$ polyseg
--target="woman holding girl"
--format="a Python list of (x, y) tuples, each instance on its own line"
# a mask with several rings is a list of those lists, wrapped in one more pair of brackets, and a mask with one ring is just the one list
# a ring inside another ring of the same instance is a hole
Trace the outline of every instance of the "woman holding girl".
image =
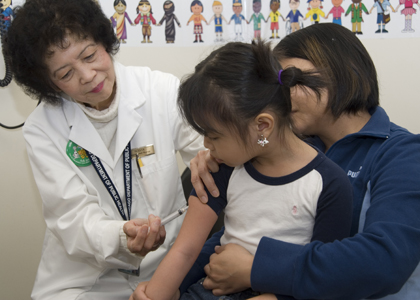
[[(191, 268), (221, 210), (225, 213), (225, 232), (221, 240), (221, 244), (236, 243), (255, 253), (260, 238), (267, 236), (303, 246), (311, 241), (333, 242), (348, 236), (350, 231), (352, 202), (351, 186), (346, 174), (323, 154), (297, 137), (292, 130), (290, 91), (294, 86), (304, 86), (321, 98), (321, 90), (329, 85), (319, 75), (311, 71), (305, 72), (293, 67), (285, 69), (276, 61), (269, 46), (261, 42), (254, 45), (239, 43), (230, 43), (215, 51), (196, 67), (195, 73), (180, 85), (178, 103), (185, 118), (192, 127), (204, 137), (204, 144), (221, 165), (219, 172), (213, 175), (221, 194), (218, 198), (211, 198), (207, 204), (201, 203), (194, 191), (189, 199), (189, 208), (180, 232), (173, 247), (159, 266), (145, 290), (146, 295), (151, 299), (171, 299), (177, 292), (183, 278)], [(184, 299), (219, 299), (209, 291), (204, 289), (201, 283), (196, 283)], [(234, 297), (241, 299), (259, 294), (249, 289)], [(143, 295), (140, 286), (133, 295), (133, 299)]]
[[(315, 241), (303, 246), (265, 237), (261, 239), (254, 255), (240, 245), (230, 244), (218, 248), (205, 269), (207, 277), (203, 285), (217, 295), (237, 292), (251, 287), (255, 290), (293, 296), (299, 299), (356, 299), (375, 298), (408, 300), (420, 298), (420, 183), (420, 137), (391, 122), (384, 109), (379, 106), (379, 91), (375, 66), (367, 51), (357, 37), (346, 28), (338, 25), (325, 23), (311, 26), (288, 35), (273, 50), (283, 68), (296, 67), (308, 72), (316, 72), (331, 83), (321, 94), (320, 98), (309, 89), (297, 87), (293, 89), (291, 97), (293, 128), (295, 133), (312, 137), (307, 141), (312, 143), (342, 168), (352, 183), (354, 199), (351, 237), (331, 243)], [(209, 191), (218, 196), (207, 166), (216, 173), (217, 163), (206, 151), (201, 153), (191, 164), (192, 176), (196, 192), (204, 202), (208, 195), (200, 186), (197, 175), (207, 176), (205, 181)], [(210, 240), (200, 255), (201, 260), (198, 264), (205, 265), (219, 239), (214, 235), (215, 240)]]

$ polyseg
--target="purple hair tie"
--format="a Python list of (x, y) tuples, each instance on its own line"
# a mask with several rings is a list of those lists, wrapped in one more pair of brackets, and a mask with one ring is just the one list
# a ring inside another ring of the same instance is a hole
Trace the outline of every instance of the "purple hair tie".
[(278, 74), (278, 80), (281, 86), (282, 85), (283, 85), (281, 78), (281, 75), (283, 71), (283, 69), (281, 69)]

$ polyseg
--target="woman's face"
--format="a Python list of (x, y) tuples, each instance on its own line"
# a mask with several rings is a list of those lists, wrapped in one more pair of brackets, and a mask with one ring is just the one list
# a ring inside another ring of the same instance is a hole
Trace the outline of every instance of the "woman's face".
[(83, 103), (98, 110), (102, 110), (108, 108), (112, 101), (115, 95), (115, 88), (116, 78), (113, 63), (110, 56), (102, 45), (95, 43), (92, 39), (80, 40), (69, 35), (65, 40), (65, 45), (69, 45), (64, 49), (56, 46), (52, 46), (53, 55), (46, 58), (46, 64), (49, 70), (50, 78), (57, 89), (63, 92), (75, 100), (76, 102)]
[[(324, 129), (329, 127), (331, 125), (332, 115), (328, 109), (327, 111), (328, 96), (326, 91), (321, 94), (320, 101), (314, 92), (309, 89), (305, 90), (299, 86), (291, 88), (292, 119), (294, 123), (294, 130), (296, 134), (311, 135), (320, 135)], [(292, 58), (288, 59), (279, 60), (284, 70), (293, 66), (304, 71), (316, 71), (316, 69), (310, 61), (297, 58)]]

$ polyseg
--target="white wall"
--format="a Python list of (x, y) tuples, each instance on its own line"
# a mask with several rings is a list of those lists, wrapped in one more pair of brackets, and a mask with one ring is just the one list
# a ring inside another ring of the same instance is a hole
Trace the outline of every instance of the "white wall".
[[(37, 268), (40, 257), (45, 224), (42, 217), (41, 200), (34, 182), (27, 157), (21, 129), (7, 130), (0, 128), (0, 189), (1, 193), (0, 208), (0, 299), (29, 299)], [(393, 121), (407, 128), (415, 133), (420, 133), (420, 123), (417, 118), (420, 110), (416, 87), (419, 78), (415, 71), (420, 70), (420, 58), (413, 49), (420, 49), (420, 38), (404, 39), (387, 39), (363, 40), (375, 62), (379, 76), (381, 91), (381, 102)], [(134, 48), (122, 47), (120, 52), (117, 56), (117, 60), (127, 65), (146, 65), (152, 68), (172, 73), (180, 78), (184, 75), (193, 71), (195, 65), (212, 50), (214, 46), (204, 47), (147, 47), (141, 48)], [(36, 101), (26, 97), (13, 82), (8, 88), (0, 88), (0, 123), (7, 124), (16, 124), (24, 121), (36, 105)], [(0, 77), (3, 77), (4, 71), (3, 59), (0, 54)]]

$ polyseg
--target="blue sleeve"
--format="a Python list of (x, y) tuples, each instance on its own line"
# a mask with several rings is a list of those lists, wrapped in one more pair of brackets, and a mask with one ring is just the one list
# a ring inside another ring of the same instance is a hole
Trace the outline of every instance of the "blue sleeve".
[[(270, 239), (265, 237), (261, 239), (255, 256), (251, 274), (251, 284), (254, 289), (279, 294), (290, 295), (299, 299), (338, 299), (345, 300), (371, 298), (379, 298), (398, 292), (419, 265), (420, 259), (420, 183), (420, 136), (411, 135), (397, 140), (390, 138), (379, 147), (370, 167), (370, 189), (363, 199), (354, 199), (360, 202), (370, 196), (370, 205), (366, 212), (366, 220), (361, 232), (343, 240), (326, 243), (315, 241), (303, 246), (295, 245)], [(353, 186), (359, 189), (363, 187)]]
[(323, 188), (318, 200), (314, 227), (311, 241), (317, 240), (325, 243), (343, 239), (350, 235), (352, 221), (353, 201), (353, 191), (352, 186), (345, 172), (337, 165), (323, 154), (319, 153), (325, 158), (315, 169), (322, 175)]
[[(213, 197), (205, 186), (205, 190), (208, 196), (208, 200), (207, 204), (215, 211), (218, 216), (227, 205), (227, 197), (226, 197), (229, 180), (234, 168), (228, 166), (224, 164), (220, 164), (218, 173), (211, 173), (215, 183), (219, 190), (219, 197)], [(191, 192), (191, 195), (197, 197), (195, 190), (194, 188)]]

